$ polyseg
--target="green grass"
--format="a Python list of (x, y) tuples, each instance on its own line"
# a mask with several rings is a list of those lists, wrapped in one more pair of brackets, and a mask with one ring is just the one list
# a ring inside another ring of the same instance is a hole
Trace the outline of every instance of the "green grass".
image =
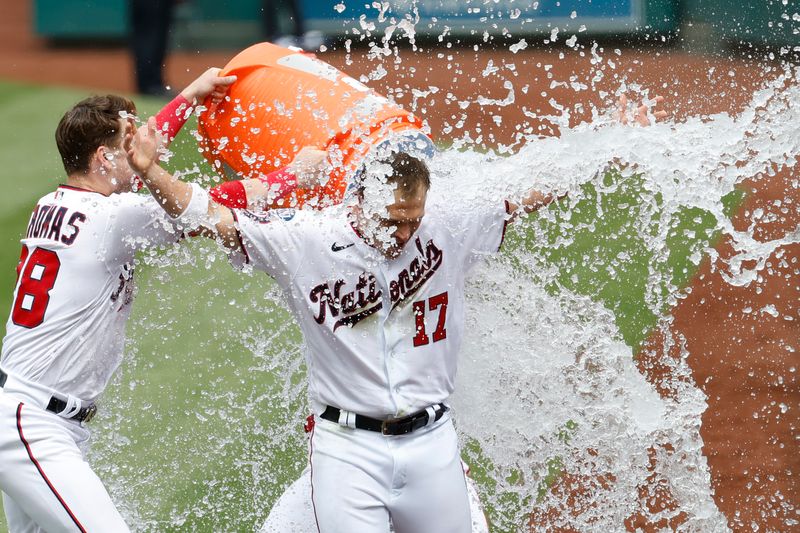
[[(715, 221), (711, 214), (694, 208), (683, 209), (667, 221), (667, 251), (659, 256), (645, 240), (658, 231), (662, 216), (660, 199), (656, 196), (655, 205), (645, 200), (642, 175), (623, 177), (615, 172), (609, 172), (603, 179), (603, 193), (592, 183), (584, 184), (580, 199), (571, 198), (550, 206), (546, 213), (534, 215), (510, 232), (504, 251), (513, 258), (518, 251), (525, 250), (540, 258), (544, 265), (557, 268), (559, 275), (549, 287), (552, 292), (565, 288), (601, 302), (614, 313), (623, 340), (636, 351), (656, 324), (657, 312), (664, 311), (657, 304), (666, 299), (668, 293), (685, 286), (698, 268), (691, 258), (715, 243), (720, 236), (713, 231)], [(742, 202), (743, 194), (737, 190), (724, 197), (723, 202), (729, 216)], [(657, 280), (657, 289), (654, 295), (647, 281)], [(539, 277), (532, 269), (528, 269), (532, 278)]]
[[(138, 487), (114, 486), (121, 500), (137, 502), (142, 520), (160, 519), (149, 528), (156, 531), (225, 531), (235, 524), (237, 529), (251, 529), (262, 520), (282, 485), (291, 480), (304, 465), (305, 452), (299, 420), (293, 417), (303, 403), (301, 358), (297, 349), (301, 337), (284, 309), (263, 296), (267, 291), (275, 298), (275, 286), (264, 276), (241, 276), (220, 259), (206, 266), (207, 257), (220, 257), (212, 243), (193, 243), (188, 254), (181, 252), (182, 266), (148, 267), (137, 273), (142, 281), (129, 334), (133, 348), (121, 374), (106, 394), (96, 448), (103, 465), (97, 470), (105, 478), (138, 480)], [(185, 524), (166, 522), (172, 509), (195, 507)], [(263, 350), (254, 349), (252, 341), (274, 336)], [(274, 368), (292, 367), (285, 384)], [(277, 437), (289, 431), (288, 449), (273, 449), (285, 439)]]
[[(138, 293), (128, 333), (130, 339), (125, 361), (102, 401), (91, 459), (117, 501), (133, 509), (147, 531), (212, 531), (251, 530), (262, 520), (284, 484), (298, 474), (305, 461), (304, 440), (295, 414), (304, 404), (303, 371), (298, 352), (300, 337), (271, 281), (264, 276), (242, 276), (231, 269), (211, 243), (194, 242), (168, 254), (168, 258), (137, 266)], [(581, 198), (565, 201), (519, 225), (510, 235), (506, 252), (513, 259), (519, 251), (532, 252), (544, 266), (559, 269), (558, 279), (545, 281), (552, 292), (566, 289), (590, 296), (613, 311), (623, 340), (635, 350), (654, 326), (659, 311), (647, 302), (689, 281), (697, 265), (689, 258), (718, 238), (709, 232), (714, 220), (705, 212), (686, 210), (669, 221), (668, 249), (660, 257), (649, 249), (643, 237), (659, 229), (661, 205), (643, 202), (642, 177), (623, 178), (610, 172), (602, 190), (586, 184)], [(0, 155), (4, 195), (0, 199), (0, 309), (10, 309), (19, 241), (35, 201), (64, 179), (52, 134), (62, 113), (86, 93), (60, 89), (0, 82)], [(181, 169), (202, 163), (192, 139), (185, 135), (169, 165)], [(483, 490), (497, 492), (489, 462), (480, 460), (472, 468)], [(141, 115), (154, 112), (160, 102), (138, 101)], [(554, 456), (546, 466), (550, 479), (558, 475), (560, 460)], [(658, 280), (656, 294), (648, 294), (646, 281), (653, 272)], [(732, 210), (741, 202), (741, 195), (733, 192), (726, 201)], [(477, 443), (468, 448), (468, 456), (482, 457)], [(520, 264), (536, 280), (536, 269)]]

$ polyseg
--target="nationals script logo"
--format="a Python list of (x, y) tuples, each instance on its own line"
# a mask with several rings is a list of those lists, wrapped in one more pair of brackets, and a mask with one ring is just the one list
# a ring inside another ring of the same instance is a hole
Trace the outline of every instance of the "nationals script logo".
[[(328, 314), (337, 319), (333, 328), (334, 333), (340, 326), (353, 326), (382, 309), (383, 305), (381, 298), (384, 293), (379, 289), (376, 277), (371, 272), (363, 272), (359, 276), (355, 286), (352, 290), (348, 290), (346, 281), (341, 279), (334, 281), (332, 287), (330, 282), (321, 283), (310, 290), (309, 299), (316, 307), (315, 319), (318, 324), (324, 324)], [(389, 282), (389, 292), (393, 310), (398, 304), (418, 291), (432, 276), (442, 264), (443, 253), (431, 239), (424, 248), (421, 241), (418, 237), (414, 243), (419, 253), (411, 262), (408, 267), (400, 271), (396, 279)]]

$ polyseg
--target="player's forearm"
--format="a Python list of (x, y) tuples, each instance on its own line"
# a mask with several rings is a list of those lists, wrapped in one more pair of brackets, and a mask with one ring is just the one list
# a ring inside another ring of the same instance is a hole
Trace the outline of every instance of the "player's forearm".
[(215, 233), (212, 237), (217, 239), (224, 247), (237, 252), (241, 250), (242, 246), (236, 225), (236, 221), (231, 210), (224, 206), (210, 202), (209, 209), (210, 216), (215, 222)]
[(292, 171), (290, 167), (284, 167), (270, 173), (264, 178), (244, 180), (243, 184), (248, 200), (248, 208), (262, 208), (288, 196), (298, 188), (298, 180), (296, 174)]
[(519, 203), (508, 201), (508, 208), (509, 214), (516, 214), (520, 208), (525, 213), (530, 213), (538, 210), (557, 200), (559, 200), (567, 196), (567, 193), (559, 194), (551, 193), (547, 194), (532, 188)]
[(193, 107), (202, 102), (210, 95), (212, 102), (219, 102), (224, 96), (228, 88), (235, 80), (236, 76), (219, 77), (219, 68), (210, 68), (180, 92), (181, 93), (162, 109), (156, 117), (158, 130), (162, 133), (167, 145), (174, 139), (191, 114)]
[[(153, 165), (142, 177), (152, 195), (171, 218), (178, 219), (187, 215), (187, 208), (194, 202), (201, 201), (199, 205), (195, 203), (193, 209), (198, 213), (191, 213), (191, 220), (185, 220), (192, 229), (199, 228), (198, 235), (218, 240), (227, 248), (234, 250), (239, 250), (241, 246), (235, 224), (235, 220), (230, 209), (209, 201), (205, 191), (175, 178), (166, 171), (157, 165)], [(198, 199), (193, 196), (198, 193), (203, 193), (204, 199)]]
[(170, 217), (177, 218), (182, 214), (191, 201), (193, 192), (192, 188), (189, 184), (175, 178), (158, 165), (151, 165), (145, 172), (141, 173), (141, 177), (150, 192)]

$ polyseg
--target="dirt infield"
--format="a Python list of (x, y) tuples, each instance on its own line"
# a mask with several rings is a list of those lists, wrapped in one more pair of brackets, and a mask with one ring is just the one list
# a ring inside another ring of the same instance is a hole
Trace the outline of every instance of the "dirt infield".
[[(796, 351), (800, 349), (800, 276), (800, 245), (783, 246), (774, 253), (758, 281), (742, 288), (727, 284), (721, 276), (722, 260), (733, 253), (724, 241), (718, 248), (720, 261), (706, 261), (672, 313), (671, 337), (684, 341), (696, 384), (709, 396), (701, 430), (718, 506), (735, 531), (787, 531), (787, 520), (798, 520), (798, 431), (800, 409)], [(615, 66), (599, 71), (590, 50), (528, 48), (512, 55), (508, 50), (434, 49), (404, 51), (401, 64), (392, 56), (384, 57), (380, 64), (367, 58), (367, 49), (333, 50), (320, 57), (356, 76), (372, 76), (371, 87), (390, 93), (402, 104), (414, 106), (414, 89), (431, 92), (434, 103), (416, 109), (429, 123), (433, 132), (452, 132), (444, 136), (461, 137), (465, 132), (488, 145), (512, 142), (519, 123), (547, 134), (544, 123), (525, 114), (546, 115), (554, 112), (550, 99), (572, 106), (584, 104), (576, 109), (572, 121), (589, 119), (589, 102), (600, 106), (602, 90), (612, 94), (620, 82), (613, 75), (624, 71), (628, 80), (670, 97), (669, 110), (677, 117), (737, 110), (744, 105), (765, 76), (763, 67), (740, 59), (711, 59), (663, 49), (614, 51), (615, 45), (596, 52), (614, 59)], [(8, 2), (0, 19), (0, 78), (129, 93), (133, 88), (131, 60), (124, 48), (52, 48), (32, 35), (28, 2)], [(734, 221), (739, 230), (755, 224), (755, 236), (764, 240), (781, 237), (800, 224), (798, 188), (789, 187), (797, 168), (748, 183), (751, 194)], [(232, 52), (197, 53), (181, 52), (170, 55), (166, 78), (179, 88), (210, 65), (223, 66)], [(670, 394), (663, 358), (680, 356), (674, 349), (664, 349), (664, 334), (653, 334), (639, 361), (641, 371), (666, 394)], [(551, 86), (551, 81), (576, 80), (584, 83), (602, 71), (595, 91)], [(627, 527), (652, 530), (677, 527), (680, 523), (654, 524), (632, 517)], [(507, 104), (461, 108), (459, 101), (476, 101), (478, 94)], [(753, 212), (761, 208), (766, 214), (755, 222)], [(513, 80), (513, 98), (504, 81)]]
[[(798, 479), (797, 429), (800, 424), (796, 351), (800, 337), (800, 282), (800, 245), (780, 246), (770, 257), (758, 280), (746, 287), (736, 287), (723, 280), (724, 260), (735, 254), (726, 241), (717, 246), (721, 258), (714, 262), (705, 261), (685, 297), (672, 311), (673, 319), (669, 335), (678, 342), (665, 349), (664, 335), (654, 334), (639, 361), (641, 370), (667, 395), (669, 390), (663, 367), (663, 356), (680, 357), (680, 344), (684, 342), (695, 381), (708, 397), (709, 407), (702, 419), (703, 450), (710, 467), (717, 505), (728, 518), (730, 527), (736, 531), (764, 530), (769, 531), (788, 531), (793, 520), (797, 520)], [(800, 193), (790, 183), (800, 168), (796, 167), (779, 173), (773, 178), (747, 183), (753, 192), (734, 220), (735, 229), (742, 232), (754, 225), (753, 233), (759, 241), (781, 239), (800, 225)], [(761, 209), (764, 217), (754, 216)]]

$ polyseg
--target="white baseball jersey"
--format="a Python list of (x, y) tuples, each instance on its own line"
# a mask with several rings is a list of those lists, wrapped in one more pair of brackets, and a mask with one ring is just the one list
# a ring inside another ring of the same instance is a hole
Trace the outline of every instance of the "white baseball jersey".
[(502, 241), (507, 219), (507, 205), (496, 205), (490, 208), (460, 212), (452, 207), (430, 207), (419, 228), (397, 258), (389, 260), (365, 243), (354, 230), (341, 206), (318, 212), (276, 211), (264, 214), (241, 211), (236, 212), (247, 263), (272, 275), (285, 290), (305, 338), (310, 400), (317, 416), (327, 405), (376, 418), (407, 415), (446, 400), (453, 391), (457, 362), (464, 326), (464, 279), (468, 269), (482, 253), (497, 251)]
[(13, 304), (3, 341), (0, 362), (3, 370), (17, 377), (87, 401), (93, 401), (104, 389), (112, 374), (121, 362), (126, 322), (130, 314), (134, 279), (134, 255), (136, 250), (178, 241), (181, 233), (152, 197), (130, 193), (106, 195), (62, 185), (54, 192), (42, 198), (32, 213), (27, 231), (24, 237)]

